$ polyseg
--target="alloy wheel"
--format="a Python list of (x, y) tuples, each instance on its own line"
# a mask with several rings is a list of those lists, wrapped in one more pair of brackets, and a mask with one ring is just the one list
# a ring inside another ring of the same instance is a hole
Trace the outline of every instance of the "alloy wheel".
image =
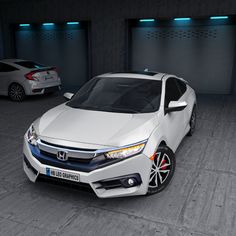
[(156, 152), (156, 157), (153, 161), (153, 165), (152, 165), (150, 177), (149, 182), (149, 187), (152, 188), (156, 188), (163, 184), (165, 182), (169, 175), (171, 170), (171, 162), (169, 156), (165, 153), (158, 152), (157, 154)]
[(197, 115), (196, 112), (196, 107), (194, 107), (191, 115), (190, 121), (189, 125), (190, 123), (190, 129), (188, 135), (188, 136), (192, 136), (195, 130), (196, 126)]
[(162, 191), (167, 187), (171, 180), (174, 174), (176, 162), (175, 161), (175, 156), (172, 150), (167, 146), (160, 146), (157, 150), (155, 154), (150, 158), (152, 161), (152, 165), (149, 179), (147, 195), (158, 193)]
[(24, 89), (22, 88), (23, 87), (17, 84), (12, 84), (14, 85), (11, 85), (9, 92), (9, 94), (10, 98), (14, 101), (22, 101), (24, 99), (25, 95)]
[(191, 117), (190, 125), (193, 133), (194, 129), (195, 131), (196, 121), (196, 114), (195, 110), (194, 110)]

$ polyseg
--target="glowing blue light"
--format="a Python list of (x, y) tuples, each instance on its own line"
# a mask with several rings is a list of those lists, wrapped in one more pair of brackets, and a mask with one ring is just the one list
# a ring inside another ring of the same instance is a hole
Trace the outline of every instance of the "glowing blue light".
[(230, 17), (226, 16), (213, 16), (209, 18), (213, 20), (218, 19), (228, 19)]
[(154, 19), (140, 19), (139, 22), (154, 22), (156, 20)]
[(29, 24), (19, 24), (20, 27), (29, 27), (31, 25)]
[(188, 21), (192, 19), (188, 17), (183, 17), (185, 18), (174, 18), (175, 21)]
[(80, 23), (78, 22), (67, 22), (67, 25), (78, 25)]
[(43, 26), (53, 26), (55, 24), (53, 23), (43, 23)]

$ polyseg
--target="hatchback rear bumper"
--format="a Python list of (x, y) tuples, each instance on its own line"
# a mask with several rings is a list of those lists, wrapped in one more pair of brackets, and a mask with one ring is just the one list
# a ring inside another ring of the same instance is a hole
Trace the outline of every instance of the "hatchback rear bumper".
[(59, 90), (61, 89), (60, 86), (51, 86), (53, 87), (41, 88), (37, 88), (32, 90), (32, 91), (35, 95), (35, 93), (39, 94), (37, 93), (44, 94), (60, 91)]
[(34, 81), (26, 84), (25, 87), (26, 87), (25, 89), (26, 95), (35, 95), (44, 94), (48, 93), (55, 92), (59, 91), (61, 88), (61, 83), (58, 79), (58, 81), (56, 81), (48, 83), (38, 83)]

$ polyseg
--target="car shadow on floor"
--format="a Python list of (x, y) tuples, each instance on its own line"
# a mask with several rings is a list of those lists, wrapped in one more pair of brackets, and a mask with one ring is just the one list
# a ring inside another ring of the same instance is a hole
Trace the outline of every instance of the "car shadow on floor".
[(35, 101), (42, 100), (50, 98), (58, 97), (59, 96), (63, 97), (63, 93), (59, 92), (55, 93), (51, 93), (39, 95), (27, 96), (26, 97), (24, 100), (20, 102), (16, 101), (12, 101), (8, 96), (4, 96), (0, 95), (0, 100), (3, 101), (8, 101), (16, 103), (23, 103), (27, 101)]

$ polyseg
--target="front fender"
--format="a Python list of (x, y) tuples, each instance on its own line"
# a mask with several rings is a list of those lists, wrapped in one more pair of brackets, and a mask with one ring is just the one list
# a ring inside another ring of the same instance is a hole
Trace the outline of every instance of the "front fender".
[(149, 157), (151, 157), (156, 151), (160, 144), (160, 143), (164, 141), (168, 147), (172, 149), (173, 148), (169, 146), (167, 139), (163, 133), (159, 124), (153, 131), (151, 134), (145, 147), (144, 153)]

